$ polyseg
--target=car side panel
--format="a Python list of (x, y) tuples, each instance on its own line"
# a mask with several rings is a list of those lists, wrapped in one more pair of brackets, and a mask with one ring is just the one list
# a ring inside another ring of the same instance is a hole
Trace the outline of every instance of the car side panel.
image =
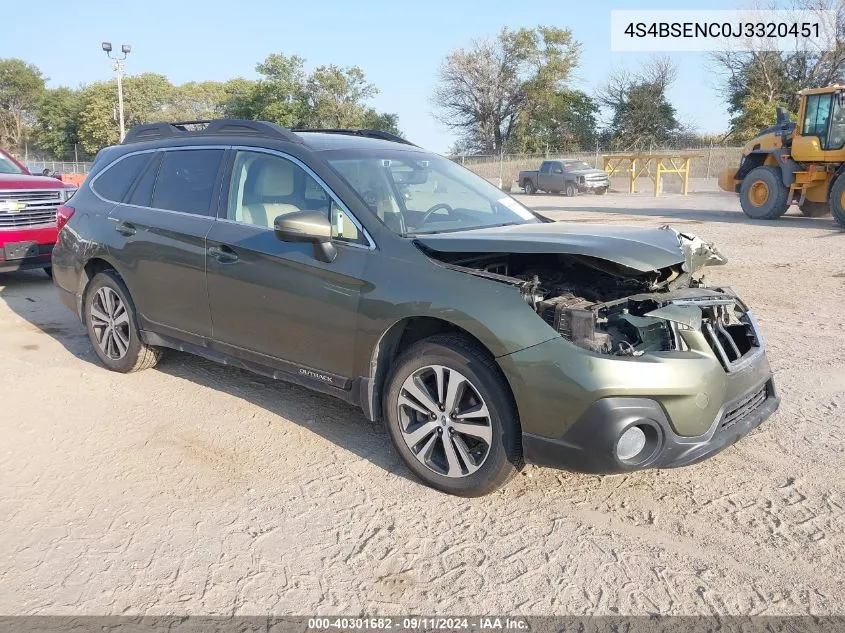
[(211, 323), (205, 276), (205, 237), (215, 221), (210, 217), (120, 204), (115, 206), (108, 218), (109, 229), (108, 251), (133, 298), (141, 327), (195, 341), (211, 336)]
[(272, 230), (219, 219), (208, 236), (208, 246), (226, 246), (238, 259), (232, 263), (222, 263), (213, 257), (208, 256), (208, 286), (215, 344), (228, 353), (236, 353), (240, 350), (260, 354), (291, 363), (295, 372), (314, 370), (333, 384), (355, 377), (353, 365), (359, 297), (370, 286), (363, 278), (363, 272), (371, 251), (339, 244), (337, 258), (329, 264), (315, 259), (312, 244), (280, 242)]

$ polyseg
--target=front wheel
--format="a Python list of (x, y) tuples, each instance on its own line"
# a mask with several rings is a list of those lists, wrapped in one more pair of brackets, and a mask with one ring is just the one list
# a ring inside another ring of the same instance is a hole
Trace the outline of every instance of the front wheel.
[(595, 192), (596, 195), (604, 195), (607, 193), (607, 189), (606, 187), (603, 187), (596, 189)]
[(516, 409), (509, 387), (494, 360), (470, 340), (460, 335), (436, 335), (416, 343), (400, 356), (387, 380), (383, 402), (383, 415), (392, 443), (409, 469), (429, 486), (450, 494), (469, 497), (484, 495), (504, 485), (522, 466), (521, 437)]
[(841, 227), (845, 228), (845, 177), (839, 176), (831, 188), (830, 197), (830, 210), (835, 220)]
[(789, 204), (788, 194), (789, 190), (783, 183), (780, 168), (771, 166), (759, 166), (750, 171), (743, 180), (740, 190), (740, 201), (743, 212), (749, 217), (756, 219), (772, 220), (780, 217), (787, 211)]
[(536, 193), (536, 189), (532, 181), (528, 180), (526, 180), (523, 185), (524, 190), (527, 195), (532, 195)]
[(135, 314), (135, 309), (127, 288), (118, 274), (110, 269), (97, 274), (86, 287), (83, 313), (89, 338), (99, 359), (110, 370), (122, 373), (129, 373), (152, 367), (157, 363), (161, 355), (161, 350), (147, 345), (141, 340), (140, 333)]

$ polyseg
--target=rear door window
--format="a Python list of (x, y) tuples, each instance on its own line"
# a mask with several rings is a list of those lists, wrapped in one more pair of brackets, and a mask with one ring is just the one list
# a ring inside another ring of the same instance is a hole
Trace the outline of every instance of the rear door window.
[(152, 197), (151, 206), (155, 208), (201, 215), (207, 215), (211, 213), (212, 198), (224, 152), (221, 148), (207, 150), (180, 150), (165, 152), (158, 173)]
[(151, 157), (150, 152), (128, 156), (114, 163), (101, 173), (92, 183), (92, 187), (96, 193), (107, 200), (115, 202), (122, 202), (130, 187), (135, 181)]

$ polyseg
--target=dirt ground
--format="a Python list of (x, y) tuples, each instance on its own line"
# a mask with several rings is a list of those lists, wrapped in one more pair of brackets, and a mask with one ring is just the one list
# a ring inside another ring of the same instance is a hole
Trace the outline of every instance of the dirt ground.
[(534, 207), (559, 219), (674, 226), (715, 241), (731, 261), (710, 276), (735, 288), (758, 313), (783, 402), (780, 411), (750, 436), (713, 459), (693, 467), (602, 478), (529, 467), (502, 491), (474, 501), (447, 497), (417, 483), (394, 455), (383, 430), (340, 401), (179, 353), (170, 353), (158, 368), (131, 375), (111, 374), (98, 364), (81, 325), (58, 301), (41, 271), (0, 277), (0, 614), (398, 614), (411, 612), (434, 614), (841, 614), (845, 560), (845, 444), (845, 236), (830, 219), (806, 219), (791, 213), (775, 223), (750, 222), (739, 212), (736, 197), (716, 193), (655, 198), (623, 195), (523, 198)]

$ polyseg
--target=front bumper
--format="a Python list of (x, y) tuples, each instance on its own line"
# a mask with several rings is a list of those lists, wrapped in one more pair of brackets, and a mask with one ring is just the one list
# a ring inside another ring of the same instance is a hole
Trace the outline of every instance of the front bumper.
[[(635, 358), (610, 356), (588, 352), (560, 337), (497, 359), (513, 390), (523, 433), (523, 451), (526, 462), (583, 472), (614, 473), (653, 467), (673, 467), (694, 463), (722, 450), (758, 426), (776, 410), (779, 403), (762, 340), (752, 314), (748, 313), (760, 343), (739, 359), (724, 365), (701, 331), (682, 332), (687, 351), (654, 352)], [(648, 449), (625, 463), (616, 458), (616, 447), (621, 434), (632, 425), (647, 431)]]
[(594, 191), (598, 189), (608, 189), (610, 184), (608, 180), (587, 180), (589, 181), (579, 182), (577, 184), (579, 191)]
[[(673, 430), (663, 409), (657, 401), (651, 399), (615, 397), (599, 400), (589, 407), (562, 438), (550, 438), (524, 433), (522, 438), (524, 455), (527, 462), (539, 465), (594, 474), (613, 474), (648, 468), (671, 468), (689, 465), (705, 460), (735, 443), (761, 424), (778, 408), (780, 400), (775, 391), (773, 379), (771, 378), (734, 401), (725, 404), (710, 429), (699, 437), (678, 436)], [(642, 455), (630, 461), (619, 460), (616, 453), (616, 444), (620, 436), (631, 426), (649, 427), (655, 432), (648, 434), (648, 440)]]
[[(26, 228), (0, 230), (0, 269), (1, 273), (30, 269), (43, 268), (51, 266), (51, 254), (56, 240), (57, 232), (54, 226)], [(29, 257), (12, 259), (6, 259), (6, 245), (29, 241), (37, 245), (38, 252)]]
[(46, 268), (51, 266), (51, 253), (53, 248), (53, 244), (45, 245), (38, 245), (38, 254), (27, 258), (6, 260), (4, 257), (3, 247), (0, 245), (0, 273), (12, 272), (22, 270)]

